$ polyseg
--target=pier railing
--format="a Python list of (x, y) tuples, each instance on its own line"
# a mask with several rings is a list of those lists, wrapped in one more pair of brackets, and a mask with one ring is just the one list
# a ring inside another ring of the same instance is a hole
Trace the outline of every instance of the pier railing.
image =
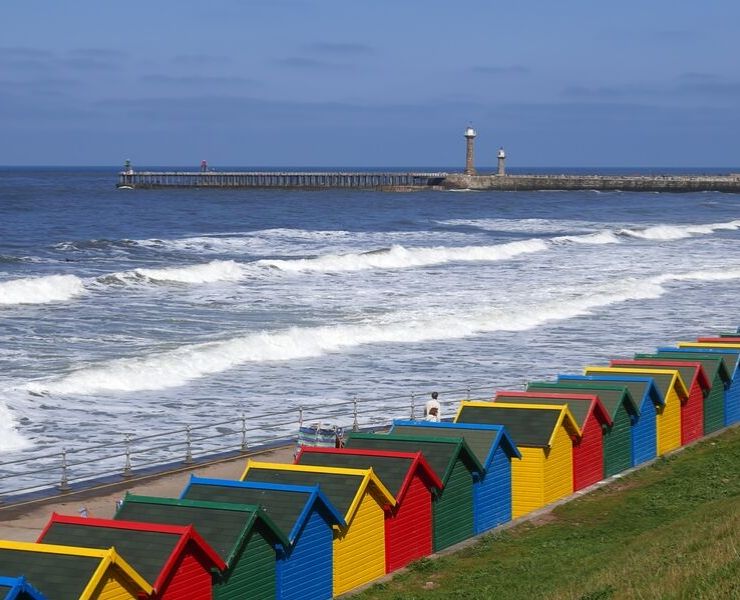
[(439, 172), (266, 172), (221, 172), (215, 171), (193, 172), (179, 172), (123, 171), (119, 173), (117, 187), (146, 189), (165, 188), (192, 188), (196, 187), (219, 188), (279, 188), (312, 189), (346, 188), (357, 189), (411, 188), (423, 188), (441, 185), (448, 174)]
[[(103, 444), (67, 448), (48, 453), (34, 453), (30, 456), (21, 456), (0, 462), (0, 506), (81, 490), (99, 485), (122, 483), (132, 478), (177, 470), (191, 466), (252, 453), (259, 450), (296, 445), (300, 428), (334, 429), (339, 437), (352, 431), (382, 428), (399, 418), (422, 419), (425, 402), (430, 398), (427, 392), (422, 394), (411, 393), (401, 396), (378, 398), (356, 398), (338, 403), (313, 404), (293, 409), (252, 415), (242, 412), (218, 422), (200, 423), (146, 435), (122, 434), (120, 438)], [(453, 416), (461, 399), (475, 397), (490, 398), (493, 386), (478, 384), (456, 389), (439, 390), (443, 418)]]

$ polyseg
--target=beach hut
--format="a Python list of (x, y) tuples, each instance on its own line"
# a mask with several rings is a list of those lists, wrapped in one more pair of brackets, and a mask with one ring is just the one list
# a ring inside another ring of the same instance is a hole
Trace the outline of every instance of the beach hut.
[(592, 375), (576, 375), (564, 374), (558, 376), (558, 382), (569, 384), (576, 382), (587, 382), (591, 384), (617, 384), (626, 386), (638, 407), (639, 415), (637, 421), (632, 424), (632, 455), (633, 467), (655, 458), (657, 454), (657, 416), (664, 406), (664, 400), (656, 386), (652, 377), (618, 374)]
[(344, 448), (340, 449), (304, 447), (296, 458), (295, 464), (365, 469), (370, 467), (398, 501), (385, 520), (386, 571), (391, 572), (432, 553), (432, 500), (443, 488), (442, 482), (426, 461), (421, 452), (412, 453)]
[(288, 547), (288, 539), (267, 514), (255, 505), (251, 505), (151, 497), (128, 494), (115, 515), (115, 520), (176, 525), (192, 525), (204, 540), (215, 550), (225, 563), (225, 569), (213, 578), (213, 597), (217, 600), (245, 597), (252, 599), (274, 599), (276, 594), (276, 548)]
[(656, 433), (657, 455), (661, 456), (681, 446), (681, 403), (686, 401), (688, 397), (688, 392), (677, 369), (644, 368), (632, 367), (610, 367), (590, 366), (585, 369), (585, 375), (619, 375), (639, 375), (652, 378), (663, 400), (663, 405), (656, 412)]
[(26, 581), (26, 577), (12, 577), (14, 578), (0, 576), (0, 600), (47, 600), (47, 598)]
[(511, 461), (520, 459), (521, 455), (505, 427), (496, 425), (403, 420), (395, 420), (392, 427), (390, 434), (401, 435), (447, 437), (453, 438), (462, 436), (469, 448), (476, 456), (483, 468), (483, 474), (473, 487), (473, 516), (475, 533), (481, 533), (511, 520)]
[(724, 344), (732, 345), (733, 344), (740, 344), (740, 335), (736, 334), (731, 336), (730, 335), (717, 337), (700, 337), (696, 340), (701, 343)]
[(613, 384), (571, 381), (553, 382), (536, 381), (527, 383), (527, 391), (545, 392), (571, 394), (592, 394), (597, 395), (611, 419), (611, 423), (603, 431), (603, 450), (604, 476), (609, 477), (632, 467), (633, 463), (633, 429), (639, 418), (639, 408), (627, 387), (614, 381)]
[(456, 423), (480, 423), (501, 425), (505, 427), (521, 454), (521, 459), (512, 462), (512, 516), (517, 518), (573, 493), (573, 444), (581, 433), (567, 405), (508, 404), (501, 402), (479, 401), (463, 401), (455, 418)]
[(321, 490), (345, 521), (345, 525), (335, 530), (333, 544), (333, 594), (338, 595), (385, 575), (385, 551), (384, 520), (397, 501), (371, 469), (352, 469), (328, 467), (319, 467), (260, 462), (250, 460), (241, 478), (242, 481), (306, 486), (319, 485)]
[(0, 541), (0, 568), (7, 577), (26, 577), (41, 594), (50, 600), (136, 600), (151, 597), (152, 586), (112, 548), (100, 549), (24, 542)]
[(276, 569), (276, 597), (280, 600), (300, 600), (304, 598), (327, 599), (333, 596), (332, 572), (334, 527), (345, 526), (345, 520), (321, 491), (319, 486), (298, 486), (201, 478), (193, 476), (180, 496), (184, 499), (239, 504), (257, 505), (263, 508), (270, 518), (287, 537), (289, 545), (278, 545)]
[(704, 399), (708, 394), (711, 388), (711, 384), (701, 363), (669, 360), (658, 360), (639, 357), (633, 360), (612, 360), (611, 365), (616, 366), (636, 366), (642, 368), (642, 366), (675, 369), (679, 372), (680, 376), (686, 387), (688, 392), (686, 400), (681, 402), (681, 444), (685, 445), (702, 437), (704, 428), (703, 420), (704, 408)]
[(526, 392), (502, 391), (495, 394), (494, 402), (522, 404), (536, 404), (556, 406), (566, 404), (579, 427), (580, 434), (573, 444), (573, 491), (578, 491), (604, 479), (604, 457), (603, 442), (604, 432), (612, 423), (611, 418), (597, 395), (583, 392), (575, 394), (530, 391)]
[(352, 433), (346, 441), (346, 447), (353, 449), (366, 449), (384, 451), (411, 452), (421, 452), (444, 486), (433, 503), (432, 512), (433, 544), (434, 551), (438, 551), (453, 545), (474, 535), (473, 500), (473, 487), (483, 474), (483, 468), (462, 437), (453, 438)]
[(38, 539), (38, 543), (96, 548), (114, 548), (153, 588), (152, 596), (158, 600), (207, 600), (213, 598), (211, 570), (224, 570), (225, 563), (191, 526), (177, 526), (59, 515), (54, 512)]
[(716, 431), (724, 426), (725, 420), (725, 394), (731, 382), (731, 376), (723, 359), (719, 356), (700, 352), (672, 351), (660, 348), (656, 354), (639, 354), (635, 357), (641, 359), (679, 360), (691, 363), (696, 362), (701, 364), (710, 382), (710, 389), (703, 402), (703, 433), (707, 434)]
[(724, 422), (725, 426), (733, 424), (740, 421), (740, 344), (732, 346), (728, 345), (715, 345), (710, 343), (688, 342), (677, 342), (678, 351), (695, 351), (706, 352), (717, 356), (721, 356), (726, 367), (730, 375), (731, 382), (725, 391)]

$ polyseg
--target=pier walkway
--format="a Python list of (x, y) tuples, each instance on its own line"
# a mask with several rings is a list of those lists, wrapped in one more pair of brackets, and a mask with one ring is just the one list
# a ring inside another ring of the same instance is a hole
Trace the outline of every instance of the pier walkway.
[(708, 191), (740, 193), (740, 174), (716, 175), (472, 175), (457, 173), (435, 172), (335, 172), (208, 171), (194, 172), (165, 171), (159, 172), (125, 170), (119, 173), (117, 187), (127, 189), (197, 188), (222, 188), (226, 189), (259, 188), (314, 190), (339, 189), (394, 191), (442, 190), (527, 191), (589, 190), (635, 192), (697, 192)]
[(343, 188), (381, 190), (422, 189), (441, 185), (447, 176), (447, 173), (381, 172), (229, 172), (208, 171), (200, 172), (139, 172), (130, 170), (120, 172), (117, 187), (122, 188), (152, 189), (163, 188), (271, 188), (316, 189)]

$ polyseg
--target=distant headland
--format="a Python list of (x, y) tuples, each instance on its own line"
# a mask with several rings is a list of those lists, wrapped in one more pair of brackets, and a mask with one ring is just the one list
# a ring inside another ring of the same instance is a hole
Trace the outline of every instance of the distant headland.
[(328, 171), (324, 172), (264, 171), (211, 171), (203, 160), (198, 171), (136, 171), (128, 159), (119, 175), (117, 187), (121, 189), (204, 188), (260, 188), (317, 190), (328, 189), (346, 189), (392, 191), (445, 190), (507, 191), (568, 191), (585, 190), (639, 192), (691, 192), (710, 191), (736, 193), (740, 192), (740, 172), (721, 175), (568, 175), (506, 174), (506, 151), (501, 147), (497, 154), (497, 169), (495, 173), (479, 174), (475, 167), (474, 146), (477, 133), (471, 126), (465, 129), (466, 151), (465, 169), (462, 173), (428, 172)]

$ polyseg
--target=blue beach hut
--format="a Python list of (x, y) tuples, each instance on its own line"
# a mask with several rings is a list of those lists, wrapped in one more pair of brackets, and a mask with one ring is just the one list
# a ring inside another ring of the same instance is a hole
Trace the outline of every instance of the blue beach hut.
[(678, 351), (705, 352), (721, 355), (731, 376), (731, 381), (730, 385), (725, 392), (725, 426), (734, 424), (740, 420), (740, 344), (717, 344), (709, 342), (678, 342)]
[(628, 388), (639, 410), (639, 415), (633, 415), (631, 431), (632, 437), (632, 466), (638, 465), (655, 458), (657, 454), (657, 414), (664, 402), (663, 398), (651, 377), (646, 377), (626, 375), (608, 375), (558, 375), (557, 382), (582, 381), (608, 383), (618, 382)]
[(181, 494), (181, 499), (227, 503), (259, 505), (288, 538), (289, 547), (278, 547), (276, 569), (276, 597), (281, 600), (297, 600), (305, 598), (328, 599), (333, 597), (333, 527), (346, 525), (344, 519), (321, 491), (319, 485), (307, 486), (224, 480), (192, 476)]
[(47, 598), (27, 582), (25, 577), (8, 577), (0, 576), (0, 600), (46, 600)]
[(521, 459), (521, 454), (504, 427), (499, 425), (418, 421), (406, 420), (394, 420), (390, 434), (402, 435), (463, 438), (484, 468), (483, 472), (473, 488), (473, 509), (474, 531), (477, 534), (512, 520), (512, 492), (511, 463), (512, 459)]

